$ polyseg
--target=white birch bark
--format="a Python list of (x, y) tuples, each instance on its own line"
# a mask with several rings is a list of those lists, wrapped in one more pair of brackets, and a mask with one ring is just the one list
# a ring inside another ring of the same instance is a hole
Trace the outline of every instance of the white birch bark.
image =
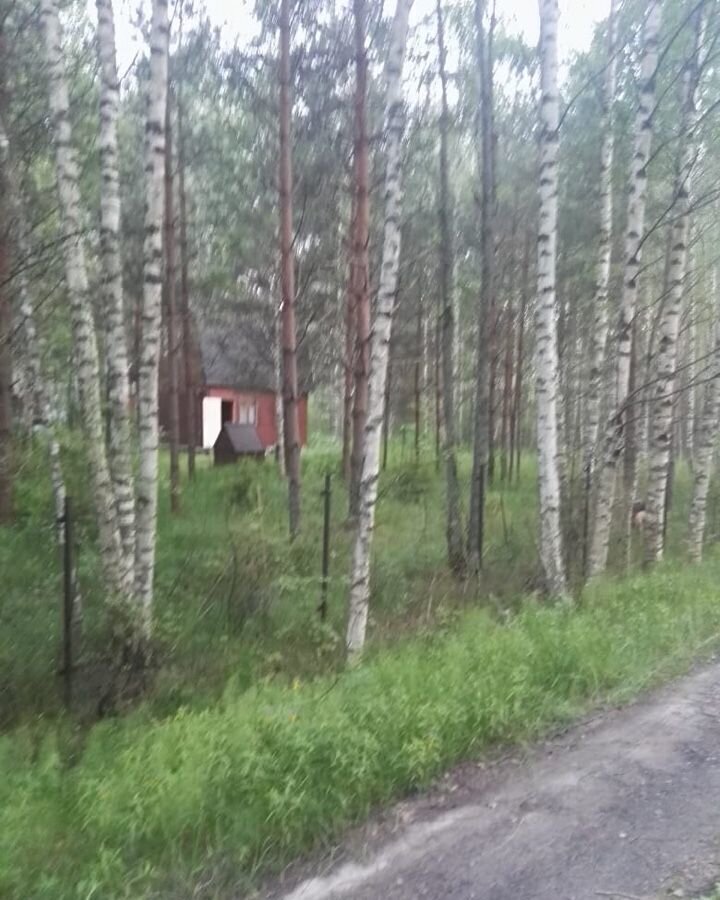
[(41, 0), (40, 8), (45, 44), (48, 75), (48, 89), (55, 157), (57, 183), (60, 203), (65, 273), (72, 317), (74, 349), (85, 439), (99, 529), (100, 547), (105, 575), (111, 592), (120, 593), (122, 589), (121, 572), (121, 548), (116, 507), (105, 447), (100, 386), (100, 374), (97, 343), (89, 295), (87, 273), (82, 231), (78, 165), (70, 125), (68, 92), (62, 54), (62, 36), (55, 0)]
[(600, 419), (600, 409), (608, 326), (608, 293), (611, 265), (613, 207), (612, 186), (612, 172), (614, 153), (614, 122), (613, 107), (615, 98), (617, 77), (616, 46), (617, 21), (616, 14), (616, 0), (611, 0), (608, 22), (608, 59), (604, 83), (600, 126), (601, 138), (599, 185), (600, 203), (600, 225), (596, 274), (596, 287), (593, 302), (595, 313), (590, 350), (590, 371), (585, 413), (584, 458), (586, 485), (591, 487)]
[(720, 287), (718, 279), (717, 264), (712, 270), (712, 293), (716, 311), (714, 351), (698, 429), (695, 451), (694, 480), (688, 530), (688, 554), (692, 563), (701, 563), (706, 520), (707, 499), (710, 485), (714, 452), (716, 446), (720, 419)]
[(409, 14), (413, 0), (398, 0), (391, 33), (386, 70), (386, 99), (385, 114), (386, 158), (384, 226), (382, 258), (375, 317), (371, 337), (371, 349), (368, 416), (365, 428), (365, 443), (359, 494), (359, 514), (353, 549), (346, 647), (349, 663), (359, 660), (365, 642), (370, 596), (370, 565), (378, 486), (384, 401), (392, 326), (392, 315), (397, 287), (401, 241), (402, 173), (402, 141), (405, 119), (402, 91), (402, 77), (407, 40)]
[(154, 571), (157, 524), (158, 454), (159, 437), (158, 420), (158, 380), (161, 322), (162, 264), (162, 234), (164, 199), (165, 133), (165, 114), (167, 95), (168, 51), (169, 28), (167, 0), (153, 0), (150, 42), (150, 71), (148, 87), (146, 134), (146, 201), (142, 322), (142, 344), (140, 358), (138, 398), (139, 468), (137, 483), (136, 527), (137, 533), (135, 592), (141, 607), (141, 623), (144, 637), (149, 638), (151, 633)]
[(607, 561), (617, 468), (623, 450), (626, 403), (628, 398), (632, 341), (632, 327), (637, 301), (642, 244), (645, 231), (645, 211), (647, 196), (647, 170), (652, 138), (652, 117), (655, 105), (656, 86), (655, 81), (658, 58), (658, 36), (661, 18), (660, 0), (648, 0), (643, 36), (643, 47), (638, 109), (636, 113), (633, 151), (631, 161), (626, 230), (624, 244), (624, 268), (620, 315), (616, 334), (612, 337), (616, 344), (615, 387), (612, 407), (610, 411), (603, 440), (601, 467), (599, 471), (593, 533), (588, 563), (588, 575), (594, 577), (604, 572)]
[[(26, 401), (30, 407), (29, 411), (32, 429), (40, 433), (47, 442), (50, 477), (56, 516), (57, 537), (60, 547), (64, 542), (64, 530), (62, 520), (64, 515), (66, 490), (61, 462), (59, 443), (51, 423), (50, 404), (46, 382), (41, 362), (42, 356), (41, 346), (36, 327), (35, 314), (28, 287), (26, 269), (24, 265), (18, 274), (17, 298), (14, 318), (17, 324), (17, 344), (22, 347), (23, 364), (27, 381)], [(4, 124), (0, 119), (0, 156), (8, 174), (6, 186), (10, 208), (14, 222), (15, 243), (19, 258), (24, 261), (30, 259), (30, 252), (25, 215), (19, 186), (20, 180), (16, 171)]]
[(112, 0), (96, 0), (98, 24), (97, 38), (98, 56), (101, 79), (100, 106), (100, 162), (101, 166), (100, 231), (103, 272), (104, 313), (107, 380), (110, 419), (108, 457), (117, 506), (122, 549), (122, 579), (125, 593), (130, 596), (134, 585), (135, 541), (135, 509), (132, 467), (128, 358), (124, 311), (120, 235), (121, 206), (118, 161), (117, 121), (120, 95), (116, 59), (114, 18)]
[(682, 87), (682, 108), (671, 238), (671, 251), (668, 274), (668, 295), (665, 299), (659, 330), (658, 348), (654, 360), (654, 370), (651, 379), (650, 407), (651, 411), (649, 462), (645, 528), (645, 562), (650, 564), (661, 560), (664, 552), (666, 496), (671, 457), (678, 338), (682, 303), (685, 288), (688, 255), (691, 182), (697, 151), (694, 133), (697, 119), (697, 91), (700, 69), (698, 56), (702, 39), (702, 22), (701, 7), (695, 13), (695, 41), (693, 53), (683, 72)]
[(556, 293), (556, 261), (558, 184), (559, 108), (557, 57), (558, 0), (540, 0), (541, 38), (540, 164), (539, 181), (540, 207), (538, 239), (538, 295), (535, 314), (536, 342), (535, 356), (538, 451), (538, 473), (540, 504), (540, 553), (548, 591), (554, 596), (563, 597), (566, 593), (560, 513), (560, 477), (558, 453), (558, 359)]

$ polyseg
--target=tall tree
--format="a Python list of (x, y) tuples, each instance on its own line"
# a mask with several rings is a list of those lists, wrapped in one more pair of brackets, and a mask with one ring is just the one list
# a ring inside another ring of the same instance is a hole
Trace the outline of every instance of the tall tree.
[(671, 461), (671, 447), (673, 435), (673, 406), (675, 398), (675, 379), (679, 325), (687, 268), (689, 231), (691, 183), (697, 155), (695, 132), (697, 117), (697, 93), (701, 70), (700, 55), (703, 38), (703, 4), (699, 3), (692, 13), (694, 33), (693, 50), (683, 70), (681, 85), (681, 116), (672, 219), (671, 255), (669, 262), (668, 295), (664, 300), (659, 332), (658, 348), (655, 357), (651, 393), (650, 443), (645, 532), (645, 562), (649, 564), (661, 560), (664, 550), (665, 528), (665, 506)]
[(288, 488), (289, 527), (291, 539), (298, 534), (300, 526), (300, 444), (295, 305), (295, 269), (293, 223), (293, 205), (291, 69), (290, 48), (291, 35), (290, 6), (291, 0), (280, 0), (280, 53), (279, 76), (280, 100), (280, 239), (282, 312), (284, 443)]
[(97, 50), (101, 78), (100, 93), (100, 156), (102, 187), (100, 198), (100, 231), (104, 302), (105, 346), (109, 426), (108, 458), (117, 506), (122, 549), (122, 580), (126, 593), (132, 592), (135, 558), (135, 506), (131, 446), (131, 415), (129, 399), (128, 357), (124, 310), (120, 231), (121, 210), (117, 126), (120, 97), (120, 87), (117, 69), (114, 16), (112, 0), (96, 0), (98, 26), (97, 31)]
[(179, 357), (180, 345), (177, 324), (176, 285), (176, 232), (172, 138), (172, 92), (168, 89), (167, 94), (165, 120), (164, 211), (164, 284), (166, 323), (169, 394), (169, 405), (170, 493), (171, 511), (176, 514), (180, 509), (180, 480), (179, 457), (180, 434), (179, 373)]
[(354, 663), (361, 655), (365, 640), (370, 597), (370, 564), (380, 468), (380, 450), (383, 416), (383, 402), (392, 327), (392, 315), (397, 288), (401, 242), (402, 184), (402, 140), (405, 121), (402, 82), (410, 12), (413, 0), (398, 0), (391, 31), (386, 68), (386, 98), (384, 123), (386, 167), (384, 196), (385, 200), (382, 257), (374, 326), (372, 331), (368, 415), (365, 433), (365, 450), (360, 487), (359, 515), (353, 548), (350, 583), (349, 611), (346, 638), (346, 648), (349, 661)]
[(142, 339), (138, 391), (139, 469), (137, 481), (137, 519), (136, 594), (141, 607), (141, 636), (146, 639), (151, 635), (157, 520), (158, 462), (158, 384), (161, 326), (162, 286), (162, 234), (164, 203), (165, 123), (167, 96), (169, 24), (167, 0), (153, 0), (150, 40), (150, 69), (149, 73), (145, 152), (146, 194), (143, 269)]
[(449, 178), (449, 140), (450, 118), (447, 91), (446, 55), (442, 0), (437, 0), (436, 6), (439, 74), (441, 89), (440, 140), (440, 181), (439, 204), (440, 236), (440, 285), (442, 309), (442, 339), (441, 344), (444, 435), (444, 456), (446, 487), (446, 538), (449, 566), (454, 573), (462, 574), (465, 568), (465, 556), (463, 544), (462, 522), (456, 452), (455, 387), (455, 329), (453, 219), (452, 199)]
[(367, 79), (368, 65), (366, 44), (366, 0), (353, 0), (356, 78), (354, 108), (354, 188), (353, 207), (354, 213), (350, 278), (355, 326), (353, 413), (352, 412), (353, 432), (350, 495), (350, 514), (357, 516), (359, 500), (359, 488), (364, 450), (364, 441), (368, 410), (368, 384), (369, 380), (371, 308), (369, 284), (369, 240), (370, 210), (369, 195), (370, 161), (367, 116)]
[[(12, 335), (13, 321), (9, 279), (10, 262), (9, 143), (3, 130), (0, 134), (0, 525), (11, 524), (13, 517), (12, 430)], [(4, 18), (0, 15), (0, 121), (4, 121), (7, 114), (7, 93), (5, 65), (6, 52), (4, 29)]]
[(82, 417), (99, 531), (101, 555), (109, 592), (123, 594), (120, 533), (116, 505), (106, 451), (100, 388), (100, 370), (96, 337), (90, 300), (83, 236), (79, 181), (79, 170), (70, 121), (68, 91), (63, 61), (62, 34), (55, 0), (41, 0), (40, 8), (48, 70), (48, 91), (55, 156), (56, 179), (60, 204), (63, 254), (73, 330), (74, 354), (76, 362)]
[(596, 272), (596, 282), (593, 305), (595, 315), (590, 342), (590, 372), (586, 398), (583, 447), (585, 490), (584, 556), (587, 556), (588, 531), (590, 519), (591, 492), (600, 418), (600, 411), (608, 327), (608, 295), (611, 265), (613, 207), (612, 176), (614, 150), (614, 107), (617, 73), (616, 35), (617, 29), (616, 0), (611, 0), (609, 16), (607, 22), (607, 48), (608, 58), (605, 70), (600, 121), (601, 144), (600, 149), (599, 193), (600, 203), (600, 223)]
[(658, 36), (661, 17), (660, 0), (648, 0), (644, 24), (638, 108), (636, 113), (628, 195), (627, 218), (624, 245), (624, 267), (620, 314), (616, 330), (612, 336), (615, 365), (612, 401), (603, 439), (601, 468), (598, 474), (593, 533), (588, 562), (588, 575), (593, 578), (604, 571), (607, 560), (617, 468), (622, 455), (629, 388), (632, 341), (632, 326), (636, 309), (642, 247), (645, 231), (645, 214), (648, 180), (647, 168), (650, 155), (656, 88), (656, 74), (658, 59)]
[[(181, 72), (178, 76), (177, 99), (177, 151), (179, 215), (180, 285), (182, 328), (182, 350), (186, 416), (188, 478), (193, 481), (195, 474), (195, 444), (197, 428), (197, 386), (193, 369), (193, 342), (192, 319), (190, 305), (189, 260), (187, 209), (185, 131), (183, 79)], [(183, 4), (181, 0), (180, 7), (179, 34), (179, 43), (182, 44)]]
[(557, 58), (558, 0), (540, 0), (540, 64), (541, 68), (539, 193), (540, 205), (538, 240), (538, 294), (535, 315), (535, 354), (539, 492), (540, 502), (540, 553), (548, 590), (555, 596), (564, 596), (566, 592), (560, 510), (560, 477), (558, 459), (558, 371), (556, 286), (558, 175), (557, 164), (559, 141), (559, 104)]
[(707, 500), (710, 484), (714, 452), (716, 448), (718, 431), (720, 424), (720, 281), (718, 277), (717, 264), (712, 269), (712, 300), (715, 312), (714, 331), (715, 335), (710, 368), (700, 420), (696, 444), (693, 491), (689, 517), (688, 536), (688, 553), (691, 561), (697, 563), (701, 562), (706, 518)]
[(474, 421), (473, 459), (468, 527), (468, 557), (472, 569), (476, 571), (483, 567), (485, 496), (490, 438), (490, 350), (488, 343), (490, 317), (495, 307), (495, 232), (494, 118), (492, 85), (494, 64), (492, 52), (494, 16), (487, 36), (484, 28), (485, 0), (474, 0), (475, 28), (475, 66), (479, 100), (478, 123), (481, 139), (478, 155), (478, 164), (482, 189), (481, 210), (481, 264), (482, 294), (478, 305), (476, 389)]

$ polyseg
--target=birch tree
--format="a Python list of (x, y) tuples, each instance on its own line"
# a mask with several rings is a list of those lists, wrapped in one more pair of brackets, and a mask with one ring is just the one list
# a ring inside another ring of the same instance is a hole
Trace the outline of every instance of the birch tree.
[(668, 294), (664, 301), (659, 329), (658, 348), (655, 356), (650, 401), (650, 441), (645, 533), (645, 562), (649, 564), (660, 560), (663, 556), (665, 532), (665, 506), (670, 468), (678, 336), (687, 267), (688, 250), (691, 182), (697, 154), (695, 131), (697, 116), (697, 92), (701, 69), (699, 57), (703, 32), (703, 4), (699, 4), (693, 13), (694, 43), (692, 53), (683, 70), (681, 86), (681, 120), (671, 230), (671, 250), (668, 272)]
[(449, 565), (453, 572), (461, 575), (465, 568), (459, 486), (456, 453), (455, 392), (456, 373), (455, 320), (452, 202), (449, 179), (448, 138), (450, 119), (447, 94), (446, 56), (442, 0), (437, 0), (436, 6), (439, 72), (441, 88), (440, 139), (440, 195), (439, 208), (440, 230), (440, 280), (442, 311), (442, 337), (441, 341), (444, 436), (443, 452), (445, 468), (446, 492), (446, 539)]
[(630, 167), (626, 228), (624, 242), (624, 267), (620, 314), (616, 329), (612, 337), (616, 357), (611, 411), (604, 431), (601, 466), (599, 470), (593, 532), (588, 563), (588, 575), (593, 578), (604, 571), (607, 561), (617, 468), (623, 450), (625, 421), (629, 387), (632, 340), (632, 326), (636, 309), (642, 245), (645, 232), (645, 214), (648, 181), (647, 166), (649, 161), (652, 138), (652, 119), (655, 107), (656, 75), (658, 60), (658, 36), (661, 18), (660, 0), (648, 0), (643, 31), (643, 41), (638, 106), (635, 118), (633, 145)]
[(563, 597), (566, 593), (560, 513), (560, 477), (558, 459), (558, 393), (559, 389), (556, 317), (557, 194), (558, 190), (559, 105), (557, 59), (558, 0), (540, 0), (540, 59), (541, 69), (539, 193), (540, 199), (538, 242), (538, 294), (535, 315), (535, 351), (540, 529), (540, 553), (548, 590), (553, 596)]
[(710, 484), (714, 454), (720, 422), (720, 287), (717, 264), (712, 269), (712, 298), (715, 310), (714, 339), (714, 347), (696, 441), (693, 489), (688, 528), (688, 556), (693, 563), (698, 563), (702, 560), (703, 540), (705, 531), (707, 500)]
[(96, 0), (98, 26), (97, 31), (97, 44), (100, 75), (100, 159), (102, 187), (100, 197), (100, 235), (103, 272), (102, 283), (104, 300), (105, 347), (109, 425), (108, 458), (117, 508), (122, 550), (122, 579), (124, 591), (129, 594), (133, 590), (135, 543), (135, 510), (131, 447), (131, 427), (129, 401), (128, 357), (125, 325), (120, 238), (121, 207), (118, 162), (117, 124), (120, 95), (116, 58), (115, 30), (112, 0)]
[(140, 607), (142, 635), (146, 640), (151, 635), (153, 590), (157, 525), (158, 457), (158, 378), (160, 347), (162, 286), (162, 235), (164, 195), (165, 137), (165, 118), (167, 97), (168, 51), (169, 24), (167, 0), (153, 0), (150, 40), (150, 64), (145, 146), (146, 202), (143, 271), (142, 338), (138, 386), (138, 416), (139, 468), (137, 480), (137, 537), (135, 591)]
[[(612, 185), (612, 174), (614, 151), (614, 123), (613, 108), (616, 90), (617, 71), (616, 48), (616, 0), (612, 0), (607, 25), (608, 32), (607, 43), (608, 60), (604, 79), (600, 125), (601, 138), (599, 179), (600, 221), (596, 275), (596, 285), (593, 303), (595, 314), (590, 343), (590, 368), (585, 409), (585, 429), (583, 445), (585, 484), (585, 522), (589, 524), (589, 509), (600, 417), (600, 410), (608, 326), (608, 294), (611, 264), (613, 206)], [(587, 532), (584, 536), (585, 549), (589, 537)]]
[(120, 534), (117, 511), (105, 446), (100, 388), (100, 372), (97, 343), (90, 300), (82, 229), (79, 182), (79, 171), (69, 116), (69, 99), (63, 60), (61, 29), (55, 0), (41, 0), (40, 10), (48, 70), (48, 90), (55, 158), (55, 171), (59, 198), (65, 272), (72, 321), (74, 352), (80, 394), (81, 410), (98, 524), (101, 555), (109, 592), (120, 595), (123, 589)]
[(350, 580), (349, 612), (346, 639), (346, 647), (349, 663), (359, 660), (365, 642), (370, 596), (370, 566), (380, 467), (380, 453), (385, 386), (392, 329), (392, 314), (397, 288), (401, 242), (402, 184), (402, 140), (405, 122), (402, 82), (410, 12), (413, 0), (398, 0), (391, 31), (386, 68), (386, 95), (384, 123), (386, 168), (384, 197), (385, 201), (381, 269), (375, 316), (371, 337), (371, 349), (368, 415), (365, 432), (364, 453), (360, 485), (358, 522), (354, 540)]
[[(24, 361), (30, 395), (30, 410), (33, 429), (47, 442), (48, 464), (56, 517), (58, 544), (62, 546), (64, 539), (63, 519), (66, 493), (58, 439), (53, 425), (46, 377), (42, 365), (42, 351), (37, 329), (35, 312), (30, 295), (26, 268), (22, 266), (17, 274), (15, 306), (13, 313), (13, 327), (17, 341), (22, 345)], [(0, 166), (4, 179), (4, 200), (6, 204), (7, 221), (14, 224), (14, 246), (17, 257), (23, 261), (31, 258), (25, 212), (25, 204), (21, 195), (19, 175), (3, 118), (0, 116)]]

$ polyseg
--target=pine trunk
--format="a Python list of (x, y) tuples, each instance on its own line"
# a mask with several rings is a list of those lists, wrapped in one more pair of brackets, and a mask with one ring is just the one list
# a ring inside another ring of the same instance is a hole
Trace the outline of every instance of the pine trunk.
[(564, 597), (567, 592), (564, 569), (563, 546), (560, 519), (560, 478), (558, 458), (558, 359), (556, 321), (556, 279), (558, 176), (557, 166), (558, 150), (559, 107), (557, 58), (558, 0), (540, 0), (541, 39), (540, 44), (541, 80), (539, 196), (540, 204), (538, 243), (538, 296), (535, 314), (536, 344), (535, 354), (540, 528), (540, 554), (548, 590), (553, 596)]
[(492, 99), (493, 60), (491, 50), (492, 28), (486, 37), (483, 19), (485, 8), (484, 0), (475, 0), (475, 64), (480, 104), (478, 116), (481, 127), (481, 144), (478, 155), (482, 189), (481, 216), (481, 261), (482, 293), (478, 307), (478, 334), (472, 477), (468, 521), (468, 557), (471, 568), (477, 572), (483, 567), (485, 495), (490, 439), (490, 360), (491, 350), (488, 346), (489, 321), (495, 306), (495, 227), (493, 121), (494, 117)]
[(647, 198), (647, 170), (652, 138), (652, 117), (655, 109), (656, 75), (658, 56), (658, 37), (661, 15), (660, 0), (648, 0), (644, 29), (639, 101), (635, 122), (634, 145), (632, 156), (628, 197), (627, 222), (624, 245), (624, 268), (620, 315), (616, 331), (612, 337), (616, 359), (612, 400), (603, 437), (601, 467), (598, 473), (593, 532), (588, 562), (588, 576), (594, 577), (604, 572), (607, 561), (617, 470), (623, 449), (629, 385), (632, 324), (636, 310), (642, 244), (645, 233), (645, 210)]
[(443, 450), (446, 484), (446, 538), (449, 568), (456, 574), (461, 575), (465, 569), (465, 559), (456, 452), (455, 390), (455, 305), (453, 231), (453, 215), (449, 176), (448, 145), (450, 118), (447, 96), (446, 56), (442, 4), (442, 0), (437, 0), (436, 8), (440, 82), (441, 89), (440, 144), (440, 199), (439, 208), (440, 230), (440, 279), (442, 311), (442, 344), (444, 444)]
[(100, 371), (97, 342), (89, 293), (84, 247), (79, 184), (79, 168), (70, 125), (68, 90), (64, 68), (61, 30), (55, 0), (41, 0), (40, 8), (48, 73), (48, 89), (62, 230), (65, 273), (70, 304), (77, 381), (79, 386), (82, 419), (97, 518), (102, 562), (108, 589), (111, 594), (123, 595), (121, 542), (116, 503), (106, 452), (100, 384)]
[[(12, 382), (13, 378), (12, 347), (13, 320), (9, 278), (10, 270), (10, 207), (9, 146), (4, 131), (0, 136), (0, 525), (10, 525), (13, 520), (13, 465), (12, 442)], [(6, 87), (4, 22), (0, 17), (0, 121), (4, 122), (7, 114), (7, 91)]]
[(161, 328), (162, 296), (162, 234), (164, 203), (165, 123), (167, 96), (168, 49), (169, 28), (167, 0), (153, 0), (150, 40), (150, 63), (146, 128), (146, 180), (145, 184), (146, 198), (144, 256), (144, 275), (138, 397), (139, 468), (137, 482), (137, 525), (136, 592), (142, 611), (141, 624), (143, 637), (147, 640), (151, 636), (157, 521), (159, 433), (158, 424), (158, 386)]
[(384, 227), (381, 269), (371, 349), (368, 419), (365, 432), (365, 450), (360, 487), (359, 518), (353, 547), (346, 647), (349, 662), (354, 662), (360, 657), (365, 642), (370, 596), (370, 565), (380, 465), (380, 446), (383, 412), (383, 400), (392, 327), (392, 315), (397, 288), (401, 242), (402, 182), (402, 141), (405, 117), (402, 89), (402, 77), (407, 39), (409, 15), (413, 0), (398, 0), (391, 32), (386, 71), (387, 88), (385, 114), (386, 158)]
[(353, 427), (350, 497), (350, 515), (354, 518), (358, 514), (359, 488), (363, 462), (365, 430), (368, 412), (368, 387), (370, 356), (370, 330), (371, 310), (369, 286), (369, 260), (368, 251), (370, 218), (369, 195), (369, 142), (367, 124), (367, 86), (366, 17), (365, 0), (353, 0), (355, 31), (355, 55), (356, 77), (354, 112), (354, 216), (352, 240), (351, 284), (355, 319), (354, 386), (352, 423)]
[(186, 410), (188, 479), (195, 479), (195, 455), (197, 431), (197, 413), (198, 385), (196, 385), (193, 367), (193, 351), (192, 317), (190, 306), (189, 271), (189, 255), (187, 229), (187, 198), (185, 174), (185, 149), (184, 108), (182, 90), (180, 85), (177, 98), (177, 119), (179, 214), (180, 246), (180, 281), (182, 328), (182, 355), (184, 367), (184, 385)]
[(169, 390), (170, 499), (172, 513), (177, 514), (180, 510), (180, 477), (179, 454), (180, 444), (179, 361), (180, 342), (177, 325), (176, 288), (176, 232), (172, 146), (171, 92), (168, 88), (166, 107), (165, 130), (164, 213), (164, 282)]
[(288, 480), (288, 505), (290, 538), (294, 539), (299, 532), (301, 512), (300, 495), (300, 452), (299, 407), (296, 344), (295, 295), (295, 269), (293, 223), (292, 120), (290, 40), (290, 0), (281, 0), (280, 10), (280, 232), (282, 315), (283, 381), (283, 414), (285, 463)]

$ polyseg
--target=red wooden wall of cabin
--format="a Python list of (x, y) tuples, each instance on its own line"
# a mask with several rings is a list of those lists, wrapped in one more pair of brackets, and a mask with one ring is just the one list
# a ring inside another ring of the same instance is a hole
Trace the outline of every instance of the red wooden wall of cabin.
[[(255, 423), (260, 439), (265, 447), (274, 446), (277, 442), (275, 398), (274, 392), (268, 391), (253, 391), (241, 390), (220, 386), (205, 387), (204, 396), (219, 398), (224, 401), (233, 402), (232, 421), (238, 423), (241, 406), (255, 404), (256, 417)], [(301, 442), (302, 446), (307, 446), (308, 420), (308, 395), (302, 395), (299, 402), (299, 421)]]

